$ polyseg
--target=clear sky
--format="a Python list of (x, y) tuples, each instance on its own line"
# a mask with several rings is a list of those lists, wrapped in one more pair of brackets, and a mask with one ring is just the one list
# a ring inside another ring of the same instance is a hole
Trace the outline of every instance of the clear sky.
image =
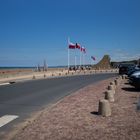
[[(0, 0), (0, 66), (34, 66), (38, 64), (42, 64), (45, 58), (49, 66), (67, 65), (67, 50), (68, 44), (67, 40), (70, 36), (70, 41), (74, 43), (79, 43), (87, 49), (86, 57), (86, 63), (91, 63), (91, 57), (92, 55), (96, 57), (96, 61), (92, 63), (98, 62), (102, 58), (104, 54), (108, 54), (111, 56), (111, 60), (116, 61), (127, 60), (131, 60), (140, 57), (140, 0)], [(79, 52), (70, 51), (71, 60), (71, 64), (75, 63), (74, 62), (74, 55), (78, 56), (77, 57), (77, 63), (79, 63)]]

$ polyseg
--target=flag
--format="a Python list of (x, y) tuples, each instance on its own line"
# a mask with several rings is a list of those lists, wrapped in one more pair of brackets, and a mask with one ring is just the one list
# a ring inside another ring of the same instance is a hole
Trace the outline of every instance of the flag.
[(69, 43), (69, 49), (75, 49), (76, 47), (76, 45), (72, 43)]
[(96, 58), (93, 56), (91, 56), (91, 60), (92, 58), (95, 62)]
[(86, 49), (83, 47), (81, 47), (81, 51), (85, 53), (86, 53)]
[(81, 49), (81, 48), (80, 44), (76, 43), (76, 49)]

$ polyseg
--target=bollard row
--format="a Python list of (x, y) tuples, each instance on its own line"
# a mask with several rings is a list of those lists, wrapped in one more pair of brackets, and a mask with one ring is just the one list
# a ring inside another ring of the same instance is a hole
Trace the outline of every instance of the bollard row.
[(116, 88), (120, 83), (123, 78), (124, 77), (120, 77), (116, 78), (113, 82), (109, 82), (111, 83), (109, 84), (106, 92), (105, 93), (105, 99), (99, 100), (98, 113), (98, 114), (103, 116), (104, 117), (112, 116), (111, 115), (111, 109), (110, 102), (112, 102), (112, 104), (115, 100), (114, 95), (115, 97), (115, 92)]

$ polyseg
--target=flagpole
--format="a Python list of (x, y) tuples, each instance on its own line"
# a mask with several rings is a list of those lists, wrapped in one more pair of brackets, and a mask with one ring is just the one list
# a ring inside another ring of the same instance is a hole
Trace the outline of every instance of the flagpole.
[(76, 68), (77, 62), (77, 58), (75, 54), (75, 70)]
[(68, 72), (69, 70), (69, 47), (68, 49)]
[(83, 65), (83, 51), (82, 53), (82, 67)]
[(81, 48), (80, 50), (80, 70), (81, 68)]
[(85, 68), (85, 53), (83, 53), (83, 64)]
[(70, 40), (68, 36), (68, 73), (69, 71), (70, 59), (70, 55), (69, 52), (70, 54), (69, 48), (69, 44)]

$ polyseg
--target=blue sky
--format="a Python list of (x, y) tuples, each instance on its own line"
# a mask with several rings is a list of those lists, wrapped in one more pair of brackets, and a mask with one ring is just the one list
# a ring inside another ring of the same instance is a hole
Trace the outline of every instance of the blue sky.
[[(67, 65), (67, 48), (68, 44), (67, 40), (70, 36), (70, 41), (74, 43), (79, 43), (87, 49), (86, 58), (86, 63), (91, 63), (91, 57), (92, 55), (96, 57), (96, 61), (92, 63), (97, 63), (103, 56), (104, 54), (108, 54), (111, 56), (111, 60), (116, 61), (138, 59), (140, 56), (140, 0), (0, 0), (0, 66), (36, 66), (39, 62), (40, 66), (45, 58), (49, 66)], [(74, 62), (74, 56), (77, 55), (77, 63), (79, 63), (79, 52), (70, 51), (71, 60), (71, 64), (75, 63)]]

